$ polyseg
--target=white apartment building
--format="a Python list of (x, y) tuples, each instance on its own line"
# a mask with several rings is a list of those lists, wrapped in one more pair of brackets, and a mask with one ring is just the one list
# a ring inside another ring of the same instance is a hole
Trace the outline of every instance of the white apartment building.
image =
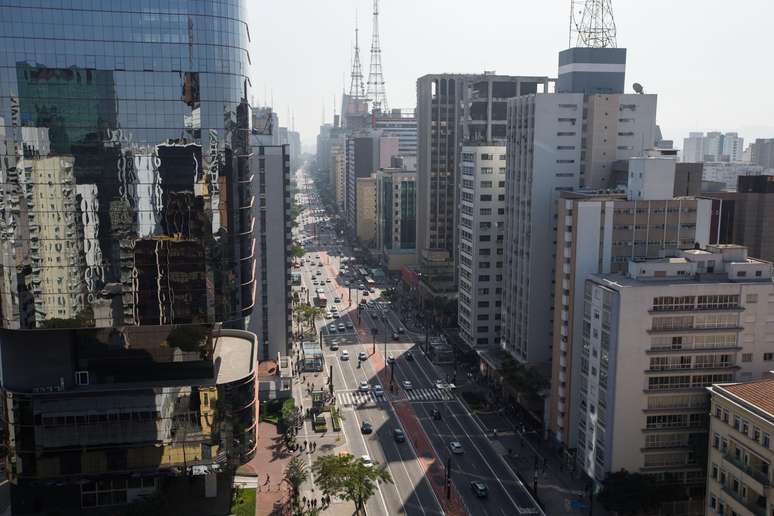
[(771, 368), (774, 334), (770, 330), (770, 321), (774, 319), (774, 287), (771, 263), (749, 258), (745, 246), (717, 245), (677, 252), (674, 257), (652, 260), (631, 260), (625, 275), (593, 275), (584, 283), (583, 340), (579, 384), (577, 459), (579, 465), (594, 481), (601, 482), (609, 472), (624, 470), (650, 475), (656, 480), (684, 486), (688, 489), (701, 490), (705, 480), (702, 464), (697, 463), (690, 444), (707, 433), (709, 398), (705, 388), (713, 384), (758, 378)]
[(703, 166), (702, 179), (705, 181), (712, 181), (724, 183), (726, 191), (736, 191), (738, 176), (774, 174), (774, 170), (766, 170), (762, 167), (758, 165), (747, 163), (704, 162)]
[(472, 348), (499, 344), (501, 325), (501, 310), (504, 252), (506, 147), (501, 145), (480, 144), (463, 146), (461, 156), (459, 233), (458, 294), (458, 322), (461, 338)]
[(744, 140), (735, 132), (724, 133), (718, 132), (709, 132), (705, 134), (702, 132), (691, 132), (688, 137), (684, 139), (683, 143), (682, 162), (738, 162), (743, 161), (744, 147)]
[(583, 187), (599, 189), (616, 187), (612, 166), (614, 161), (640, 156), (654, 145), (656, 136), (656, 95), (558, 93), (523, 96), (509, 101), (508, 126), (508, 176), (506, 198), (506, 249), (505, 296), (503, 304), (503, 348), (520, 361), (543, 362), (549, 360), (553, 340), (552, 321), (553, 304), (551, 283), (554, 278), (554, 265), (556, 241), (556, 202), (560, 193)]
[(631, 259), (654, 259), (664, 256), (666, 250), (694, 248), (697, 243), (703, 247), (709, 244), (712, 210), (712, 200), (689, 197), (672, 198), (670, 194), (664, 195), (674, 181), (674, 160), (666, 160), (672, 164), (670, 177), (660, 175), (664, 160), (656, 158), (639, 158), (630, 162), (630, 174), (638, 175), (638, 166), (652, 164), (658, 178), (665, 184), (663, 194), (657, 195), (663, 185), (657, 184), (655, 191), (643, 190), (642, 184), (651, 181), (631, 181), (630, 192), (613, 194), (605, 191), (562, 192), (558, 204), (556, 256), (555, 271), (551, 394), (549, 404), (548, 426), (552, 436), (570, 449), (576, 446), (578, 425), (576, 408), (579, 401), (579, 383), (583, 337), (581, 330), (583, 323), (584, 284), (592, 274), (624, 273)]

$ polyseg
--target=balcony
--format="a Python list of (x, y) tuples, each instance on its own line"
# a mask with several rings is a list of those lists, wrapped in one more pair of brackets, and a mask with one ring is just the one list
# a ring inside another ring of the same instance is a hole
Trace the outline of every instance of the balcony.
[(743, 515), (749, 512), (756, 516), (766, 516), (766, 510), (765, 501), (762, 507), (758, 505), (753, 501), (746, 499), (740, 494), (734, 491), (730, 486), (722, 485), (721, 488), (724, 494), (728, 496), (731, 500), (726, 500), (736, 514)]
[(736, 458), (731, 452), (725, 452), (723, 456), (724, 461), (732, 466), (732, 470), (737, 470), (744, 482), (760, 492), (765, 492), (770, 485), (769, 475), (767, 471), (757, 468), (745, 463), (741, 460)]

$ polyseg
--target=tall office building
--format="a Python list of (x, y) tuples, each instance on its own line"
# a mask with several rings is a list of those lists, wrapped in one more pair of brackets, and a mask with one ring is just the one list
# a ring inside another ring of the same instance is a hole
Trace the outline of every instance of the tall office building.
[[(628, 193), (610, 193), (603, 191), (562, 192), (558, 201), (553, 306), (553, 336), (550, 411), (546, 419), (552, 436), (568, 448), (575, 448), (578, 425), (576, 408), (578, 403), (581, 356), (583, 349), (582, 335), (584, 283), (593, 274), (624, 273), (631, 259), (658, 259), (668, 250), (693, 248), (697, 243), (705, 247), (710, 241), (712, 200), (689, 197), (672, 198), (672, 185), (676, 163), (672, 157), (633, 158), (629, 174), (638, 176), (641, 172), (647, 181), (632, 181)], [(642, 183), (654, 183), (656, 191), (643, 190)], [(666, 175), (661, 173), (666, 168)]]
[[(376, 175), (376, 200), (377, 204), (376, 245), (390, 271), (400, 270), (402, 266), (415, 264), (416, 258), (416, 171), (393, 167), (380, 169)], [(393, 165), (400, 164), (401, 160), (393, 160)]]
[(687, 162), (739, 162), (743, 160), (744, 146), (744, 139), (739, 137), (737, 132), (724, 133), (716, 132), (709, 132), (705, 134), (701, 132), (691, 132), (688, 137), (684, 139), (682, 161)]
[(379, 167), (379, 133), (369, 129), (355, 131), (346, 136), (345, 165), (346, 178), (345, 183), (345, 218), (347, 226), (353, 236), (357, 235), (357, 181), (361, 178), (369, 178)]
[(738, 244), (746, 246), (752, 255), (768, 261), (774, 261), (774, 232), (770, 225), (774, 218), (774, 175), (762, 175), (758, 176), (740, 176), (734, 201), (734, 212), (733, 241)]
[(358, 240), (369, 249), (374, 249), (376, 246), (377, 224), (377, 208), (376, 179), (374, 174), (368, 177), (357, 178), (356, 183), (357, 208), (356, 221), (356, 235)]
[(227, 510), (232, 472), (253, 456), (255, 448), (255, 362), (258, 342), (254, 334), (239, 329), (254, 306), (254, 271), (249, 148), (251, 116), (248, 104), (248, 34), (244, 1), (158, 2), (101, 2), (33, 3), (0, 6), (4, 27), (0, 39), (0, 126), (3, 142), (0, 160), (0, 262), (3, 272), (0, 287), (0, 386), (4, 402), (0, 412), (13, 514), (43, 513), (82, 514), (88, 509), (125, 504), (153, 491), (175, 490), (185, 494), (174, 499), (183, 515)]
[(645, 149), (653, 148), (656, 136), (656, 95), (623, 94), (626, 49), (604, 48), (571, 48), (560, 53), (557, 93), (540, 95), (531, 94), (512, 99), (508, 102), (508, 176), (506, 196), (506, 235), (502, 341), (504, 349), (522, 362), (547, 362), (551, 355), (553, 302), (551, 288), (544, 288), (552, 283), (556, 240), (556, 202), (560, 192), (581, 188), (606, 189), (618, 187), (618, 181), (613, 169), (614, 162), (641, 155)]
[(258, 360), (277, 360), (279, 354), (289, 356), (292, 331), (292, 306), (290, 273), (292, 260), (290, 250), (293, 220), (288, 216), (291, 205), (290, 180), (291, 173), (290, 164), (289, 145), (263, 145), (260, 139), (254, 137), (253, 142), (251, 170), (253, 175), (253, 193), (256, 200), (253, 204), (254, 232), (256, 239), (255, 308), (247, 320), (247, 328), (259, 337)]
[[(417, 249), (420, 266), (427, 268), (437, 267), (451, 269), (454, 265), (456, 251), (459, 167), (462, 145), (468, 143), (492, 142), (502, 144), (506, 137), (507, 100), (522, 95), (548, 91), (548, 77), (526, 77), (497, 75), (493, 73), (463, 75), (443, 74), (422, 76), (417, 82), (417, 156)], [(455, 282), (452, 273), (451, 286)]]
[[(773, 339), (768, 322), (774, 316), (772, 264), (747, 257), (747, 250), (742, 246), (725, 245), (682, 251), (672, 258), (630, 261), (626, 274), (593, 275), (584, 284), (583, 345), (579, 383), (577, 461), (582, 470), (599, 485), (608, 473), (623, 470), (645, 474), (666, 485), (684, 487), (686, 498), (694, 498), (695, 506), (684, 503), (679, 514), (704, 514), (705, 464), (694, 451), (695, 446), (705, 446), (708, 426), (709, 398), (706, 388), (713, 384), (758, 378), (769, 370)], [(668, 513), (679, 513), (673, 507)]]
[(500, 333), (503, 272), (504, 264), (505, 186), (506, 159), (505, 146), (483, 144), (463, 146), (461, 158), (459, 244), (458, 277), (458, 323), (462, 340), (471, 348), (486, 347), (499, 343)]

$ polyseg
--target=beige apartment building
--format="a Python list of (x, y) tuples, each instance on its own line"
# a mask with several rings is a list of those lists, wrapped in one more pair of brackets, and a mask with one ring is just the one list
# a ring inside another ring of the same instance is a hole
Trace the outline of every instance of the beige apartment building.
[(708, 455), (707, 502), (706, 515), (711, 516), (769, 516), (774, 514), (774, 494), (772, 468), (774, 461), (774, 449), (771, 444), (774, 433), (774, 377), (751, 382), (713, 385), (709, 388), (711, 399), (709, 448)]

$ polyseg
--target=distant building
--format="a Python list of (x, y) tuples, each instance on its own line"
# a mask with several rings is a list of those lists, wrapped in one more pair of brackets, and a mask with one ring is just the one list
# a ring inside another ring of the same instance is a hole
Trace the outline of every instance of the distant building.
[(739, 162), (743, 161), (744, 148), (744, 139), (738, 136), (738, 133), (732, 132), (723, 134), (719, 132), (709, 132), (705, 135), (703, 132), (690, 132), (688, 138), (684, 138), (682, 162)]
[(471, 348), (486, 347), (499, 344), (501, 324), (501, 308), (503, 289), (505, 205), (505, 146), (482, 143), (477, 145), (470, 144), (463, 146), (461, 157), (460, 194), (458, 282), (458, 323), (462, 340)]
[(373, 128), (381, 130), (382, 134), (387, 137), (397, 137), (400, 141), (397, 155), (406, 156), (417, 156), (417, 122), (415, 114), (415, 110), (405, 111), (398, 109), (393, 109), (386, 113), (375, 113)]
[(349, 230), (354, 236), (357, 232), (357, 179), (362, 178), (369, 178), (379, 167), (379, 152), (380, 136), (378, 132), (371, 130), (361, 130), (346, 136), (346, 164), (345, 171), (346, 175), (345, 188), (345, 219)]
[[(583, 333), (578, 389), (577, 464), (597, 484), (601, 484), (608, 473), (622, 470), (649, 475), (656, 480), (685, 488), (686, 493), (703, 492), (706, 481), (705, 464), (699, 461), (691, 447), (707, 438), (709, 399), (706, 388), (713, 384), (760, 378), (770, 368), (771, 344), (768, 320), (774, 315), (769, 301), (774, 295), (771, 263), (747, 257), (745, 247), (730, 245), (680, 251), (674, 257), (651, 260), (631, 260), (625, 274), (592, 275), (584, 284)], [(695, 507), (681, 509), (683, 514), (705, 514), (700, 500)]]
[(707, 477), (706, 514), (735, 514), (739, 516), (757, 516), (769, 514), (774, 506), (774, 493), (772, 489), (774, 465), (774, 446), (771, 441), (774, 434), (774, 379), (766, 378), (760, 380), (741, 383), (722, 383), (708, 387), (711, 397)]
[[(736, 191), (738, 178), (742, 176), (755, 175), (759, 175), (767, 173), (760, 165), (745, 163), (704, 162), (703, 167), (703, 179), (707, 181), (723, 182), (727, 191)], [(774, 174), (774, 170), (770, 173)]]
[(753, 164), (758, 165), (766, 169), (774, 169), (774, 138), (770, 139), (757, 139), (751, 146), (750, 158)]

